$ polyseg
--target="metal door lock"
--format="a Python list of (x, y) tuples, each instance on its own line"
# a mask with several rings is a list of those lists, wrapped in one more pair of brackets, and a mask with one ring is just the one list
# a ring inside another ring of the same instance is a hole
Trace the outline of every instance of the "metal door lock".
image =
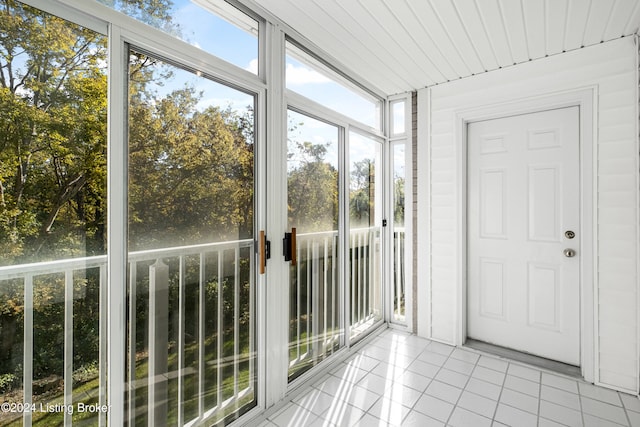
[(565, 237), (568, 239), (573, 239), (575, 236), (575, 232), (569, 230), (565, 232)]
[(565, 257), (574, 257), (576, 255), (576, 251), (572, 249), (568, 248), (563, 251)]

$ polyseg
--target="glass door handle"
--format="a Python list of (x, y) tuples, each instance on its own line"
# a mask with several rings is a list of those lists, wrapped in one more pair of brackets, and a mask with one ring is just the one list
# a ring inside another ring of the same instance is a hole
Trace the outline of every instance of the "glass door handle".
[(297, 259), (296, 240), (296, 228), (292, 228), (290, 233), (285, 232), (285, 235), (283, 239), (283, 254), (285, 261), (291, 261), (291, 265), (296, 265)]
[(259, 233), (259, 240), (258, 244), (259, 248), (259, 274), (264, 274), (266, 269), (266, 263), (267, 259), (270, 259), (270, 241), (266, 237), (265, 231), (261, 230)]

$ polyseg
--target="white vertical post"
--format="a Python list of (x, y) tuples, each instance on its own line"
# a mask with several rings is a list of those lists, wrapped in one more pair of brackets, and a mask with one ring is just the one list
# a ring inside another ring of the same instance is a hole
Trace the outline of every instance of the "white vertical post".
[[(120, 27), (112, 24), (109, 28), (109, 68), (108, 91), (108, 143), (107, 198), (109, 207), (107, 211), (109, 228), (107, 236), (108, 258), (108, 302), (100, 312), (100, 316), (108, 316), (108, 358), (107, 362), (108, 394), (108, 402), (110, 409), (108, 416), (108, 425), (115, 427), (123, 426), (125, 419), (125, 403), (126, 313), (126, 288), (127, 260), (127, 171), (128, 160), (127, 137), (126, 97), (128, 52), (122, 38)], [(135, 346), (131, 351), (135, 352)]]
[(197, 320), (198, 322), (198, 332), (199, 336), (198, 343), (198, 409), (199, 420), (203, 419), (205, 408), (204, 400), (205, 388), (205, 343), (206, 339), (205, 322), (205, 304), (206, 282), (206, 257), (205, 253), (200, 253), (199, 276), (199, 291), (198, 314)]
[(323, 355), (326, 355), (327, 351), (327, 345), (329, 338), (328, 317), (328, 313), (330, 308), (330, 304), (328, 298), (328, 289), (329, 285), (328, 276), (328, 264), (329, 260), (328, 249), (328, 244), (329, 239), (326, 237), (324, 237), (323, 242), (323, 272), (322, 276), (323, 290), (323, 329), (322, 352)]
[(319, 284), (320, 280), (319, 267), (319, 242), (314, 238), (312, 245), (312, 253), (311, 284), (312, 290), (308, 298), (311, 298), (312, 310), (311, 315), (307, 317), (310, 318), (312, 322), (312, 337), (311, 335), (312, 355), (313, 359), (316, 360), (319, 356), (320, 333), (319, 326), (319, 322), (321, 318), (320, 307), (320, 301)]
[(233, 373), (234, 378), (233, 391), (235, 399), (238, 395), (239, 363), (240, 334), (239, 336), (240, 322), (239, 308), (240, 302), (240, 271), (239, 267), (240, 259), (240, 252), (239, 247), (234, 248), (234, 306), (233, 304), (234, 314), (233, 328), (234, 338)]
[[(23, 397), (25, 405), (31, 405), (33, 401), (32, 396), (33, 389), (32, 385), (33, 375), (33, 297), (33, 278), (30, 274), (25, 276), (24, 281), (24, 332), (23, 373)], [(23, 417), (24, 427), (30, 427), (32, 424), (32, 415), (31, 411), (25, 411)]]
[(185, 294), (186, 272), (186, 263), (185, 256), (180, 256), (179, 261), (179, 273), (178, 318), (178, 388), (177, 392), (178, 416), (178, 425), (180, 426), (184, 425), (184, 363), (185, 341)]
[(128, 373), (127, 377), (128, 381), (128, 419), (129, 425), (135, 425), (136, 411), (136, 354), (137, 348), (136, 344), (137, 340), (137, 263), (133, 260), (129, 265), (129, 305), (128, 309), (129, 319), (129, 338), (128, 369)]
[[(99, 405), (102, 407), (107, 404), (107, 332), (108, 321), (107, 317), (102, 313), (106, 313), (107, 301), (107, 265), (100, 265), (99, 294), (100, 294), (99, 311), (99, 343)], [(99, 413), (99, 427), (106, 427), (106, 412), (103, 411)]]
[[(65, 270), (64, 309), (64, 372), (63, 376), (64, 402), (65, 407), (69, 408), (73, 403), (73, 295), (74, 291), (73, 282), (73, 270)], [(64, 426), (71, 426), (72, 422), (72, 411), (64, 411)]]
[(168, 386), (167, 382), (168, 364), (168, 316), (169, 294), (169, 267), (159, 259), (149, 267), (149, 351), (148, 374), (148, 425), (152, 427), (166, 425), (168, 412)]
[(222, 355), (224, 334), (223, 319), (223, 305), (224, 295), (223, 291), (224, 277), (224, 271), (223, 267), (224, 259), (224, 251), (220, 250), (218, 253), (218, 273), (217, 277), (218, 283), (217, 318), (217, 362), (216, 366), (217, 374), (217, 382), (216, 386), (217, 392), (217, 407), (221, 408), (223, 400), (222, 393), (223, 388), (222, 385), (223, 380), (222, 375), (222, 363), (223, 357)]

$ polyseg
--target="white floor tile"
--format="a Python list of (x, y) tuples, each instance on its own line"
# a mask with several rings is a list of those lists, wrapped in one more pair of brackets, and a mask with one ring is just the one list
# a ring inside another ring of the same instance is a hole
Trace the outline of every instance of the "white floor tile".
[(456, 407), (453, 412), (447, 424), (454, 427), (490, 427), (492, 423), (491, 419), (487, 418), (459, 407)]
[(365, 411), (369, 410), (374, 404), (381, 396), (375, 392), (356, 386), (343, 400), (349, 404)]
[(418, 401), (414, 407), (414, 410), (443, 422), (447, 421), (454, 407), (454, 405), (429, 395), (425, 394)]
[(581, 410), (580, 401), (578, 395), (567, 391), (551, 387), (546, 385), (542, 385), (541, 390), (541, 399), (567, 407), (576, 410)]
[(362, 378), (368, 374), (368, 371), (361, 369), (350, 364), (341, 364), (338, 368), (331, 372), (331, 376), (332, 375), (339, 378), (339, 379), (348, 381), (355, 384), (355, 383), (359, 382)]
[(627, 411), (627, 414), (632, 427), (640, 427), (640, 413), (639, 413), (632, 411)]
[(623, 408), (607, 403), (582, 396), (581, 398), (582, 406), (582, 411), (587, 414), (593, 415), (614, 422), (625, 425), (627, 424), (627, 418)]
[(540, 416), (544, 418), (552, 420), (568, 426), (582, 426), (582, 417), (580, 412), (569, 408), (545, 401), (540, 401)]
[(437, 366), (428, 363), (420, 360), (415, 360), (412, 364), (408, 366), (407, 370), (413, 372), (417, 373), (424, 376), (434, 378), (438, 372), (441, 368)]
[(620, 393), (620, 396), (624, 406), (627, 410), (634, 411), (640, 413), (640, 400), (637, 396), (631, 395), (624, 393)]
[(494, 384), (483, 381), (475, 378), (471, 378), (467, 384), (465, 389), (471, 392), (490, 399), (497, 401), (499, 398), (501, 391), (501, 387)]
[(452, 355), (443, 366), (444, 368), (469, 376), (475, 367), (475, 364), (456, 359)]
[(355, 427), (386, 427), (391, 425), (385, 421), (379, 419), (367, 413), (361, 418), (352, 425)]
[(277, 427), (300, 426), (310, 427), (441, 426), (514, 426), (521, 427), (594, 426), (601, 427), (640, 426), (640, 401), (636, 396), (628, 395), (516, 363), (437, 343), (396, 331), (385, 333), (372, 345), (368, 345), (347, 361), (336, 365), (331, 373), (301, 392), (267, 419), (263, 419), (259, 427)]
[(276, 416), (269, 420), (280, 427), (296, 427), (309, 424), (319, 417), (315, 414), (295, 404), (289, 404), (284, 410), (279, 412)]
[(360, 387), (366, 388), (375, 392), (381, 394), (388, 388), (390, 388), (393, 383), (393, 377), (384, 378), (374, 373), (369, 373), (359, 381), (356, 385)]
[(317, 415), (321, 415), (336, 402), (336, 397), (323, 392), (317, 389), (312, 389), (305, 393), (299, 397), (294, 399), (293, 402), (306, 409), (311, 411)]
[(428, 351), (433, 352), (444, 355), (444, 356), (448, 356), (452, 353), (455, 348), (455, 347), (445, 344), (437, 342), (433, 342), (428, 346)]
[(405, 371), (400, 377), (397, 377), (396, 382), (401, 384), (415, 389), (421, 392), (424, 392), (433, 379), (417, 373), (409, 371)]
[(551, 420), (550, 420), (540, 417), (538, 423), (538, 427), (565, 427), (564, 425)]
[(513, 390), (517, 391), (533, 396), (537, 398), (539, 395), (540, 385), (537, 383), (517, 377), (509, 375), (507, 375), (505, 380), (504, 387)]
[(529, 395), (525, 394), (515, 391), (507, 389), (503, 389), (502, 393), (500, 397), (500, 402), (528, 412), (537, 415), (539, 403), (538, 399)]
[(480, 366), (476, 366), (472, 374), (472, 377), (501, 386), (502, 386), (505, 378), (505, 374), (501, 372), (495, 370)]
[(542, 375), (542, 384), (567, 391), (573, 393), (578, 394), (578, 385), (577, 381), (573, 380), (563, 377), (543, 372)]
[(478, 361), (477, 365), (484, 367), (501, 372), (505, 372), (510, 364), (506, 361), (492, 357), (486, 356), (483, 355)]
[(473, 352), (457, 348), (452, 353), (449, 358), (451, 358), (463, 361), (468, 363), (475, 364), (479, 360), (480, 356), (478, 353)]
[(408, 414), (412, 408), (387, 398), (384, 397), (376, 402), (373, 407), (369, 409), (368, 413), (392, 425), (401, 425), (402, 421)]
[(332, 375), (330, 375), (321, 379), (321, 380), (314, 384), (314, 388), (316, 388), (330, 395), (335, 395), (342, 391), (343, 389), (356, 386), (355, 385), (346, 381), (344, 383), (342, 379)]
[(406, 369), (404, 367), (391, 364), (385, 362), (381, 362), (369, 372), (377, 375), (386, 379), (392, 379), (396, 378), (404, 373)]
[(464, 390), (458, 402), (458, 406), (478, 414), (492, 419), (495, 413), (497, 402), (482, 396)]
[(425, 392), (428, 395), (435, 397), (453, 404), (457, 403), (458, 400), (462, 392), (462, 389), (437, 381), (433, 381), (427, 388)]
[(617, 406), (622, 406), (622, 404), (618, 392), (600, 387), (591, 384), (583, 383), (579, 383), (579, 390), (581, 395), (589, 398), (595, 400), (608, 403)]
[(423, 361), (439, 367), (443, 365), (448, 359), (448, 356), (442, 355), (442, 354), (429, 351), (429, 347), (427, 347), (426, 351), (421, 354), (417, 357), (417, 360)]
[(459, 388), (464, 388), (468, 382), (469, 376), (452, 371), (448, 369), (442, 368), (435, 377), (436, 380), (446, 383)]
[(353, 426), (358, 420), (362, 418), (365, 413), (365, 411), (348, 404), (341, 404), (330, 408), (326, 413), (322, 415), (323, 419), (338, 426)]
[(396, 382), (393, 385), (386, 389), (384, 391), (383, 397), (388, 398), (407, 406), (412, 407), (420, 397), (422, 394), (422, 392), (412, 388)]
[(622, 425), (591, 415), (587, 414), (583, 414), (584, 424), (585, 427), (619, 427)]
[(514, 376), (526, 379), (530, 381), (536, 382), (540, 383), (541, 372), (542, 371), (522, 366), (517, 364), (511, 363), (509, 366), (507, 373)]
[(503, 404), (499, 404), (496, 413), (495, 420), (507, 425), (517, 427), (537, 427), (537, 416), (521, 410)]
[(402, 427), (443, 427), (446, 425), (444, 423), (436, 420), (435, 419), (416, 411), (411, 411), (407, 416), (403, 422)]

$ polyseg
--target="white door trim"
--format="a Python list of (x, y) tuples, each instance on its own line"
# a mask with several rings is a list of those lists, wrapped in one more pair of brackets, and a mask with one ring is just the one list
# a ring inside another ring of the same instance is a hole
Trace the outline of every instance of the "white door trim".
[(597, 85), (580, 89), (521, 99), (509, 103), (488, 104), (455, 111), (455, 142), (457, 178), (456, 193), (457, 208), (455, 226), (458, 239), (456, 243), (457, 274), (456, 287), (456, 308), (454, 312), (455, 344), (460, 346), (466, 341), (467, 282), (467, 124), (474, 121), (486, 120), (578, 105), (580, 113), (580, 222), (582, 241), (579, 250), (582, 255), (580, 265), (580, 308), (581, 318), (580, 347), (582, 376), (588, 381), (595, 382), (599, 380), (596, 369), (597, 363), (597, 296), (595, 255), (597, 251), (596, 228), (596, 188), (595, 181), (597, 167), (595, 138), (596, 132), (596, 114)]

